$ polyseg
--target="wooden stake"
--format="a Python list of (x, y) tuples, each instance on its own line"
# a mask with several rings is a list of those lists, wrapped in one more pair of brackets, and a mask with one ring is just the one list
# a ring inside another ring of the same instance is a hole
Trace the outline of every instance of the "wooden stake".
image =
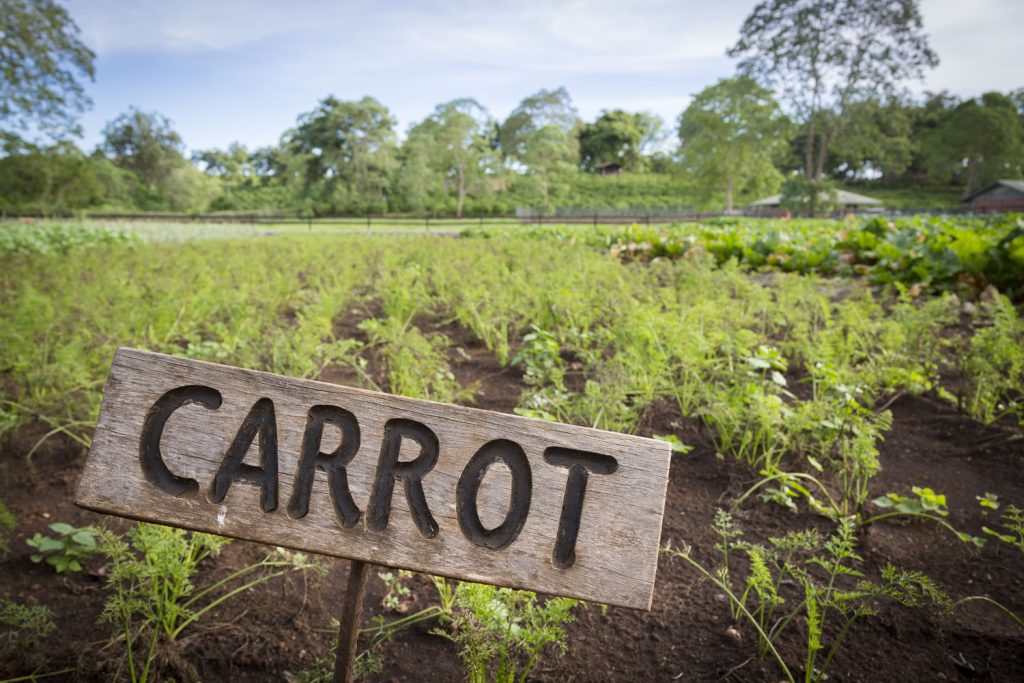
[(358, 560), (351, 560), (340, 622), (333, 683), (349, 683), (353, 680), (358, 638), (369, 564)]

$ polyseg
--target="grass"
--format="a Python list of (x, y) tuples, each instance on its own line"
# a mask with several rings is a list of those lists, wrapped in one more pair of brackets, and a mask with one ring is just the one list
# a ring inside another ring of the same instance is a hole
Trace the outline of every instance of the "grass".
[(962, 188), (948, 187), (894, 188), (856, 185), (841, 185), (842, 189), (869, 196), (881, 200), (887, 210), (934, 210), (938, 211), (947, 210), (962, 210), (967, 206), (962, 203), (963, 193)]

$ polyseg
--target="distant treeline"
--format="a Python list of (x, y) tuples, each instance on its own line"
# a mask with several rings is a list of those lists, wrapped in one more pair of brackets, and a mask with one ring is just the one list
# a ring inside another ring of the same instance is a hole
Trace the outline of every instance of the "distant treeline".
[[(805, 167), (805, 130), (787, 121), (768, 92), (745, 77), (724, 80), (700, 94), (671, 130), (654, 114), (610, 110), (591, 122), (581, 122), (564, 87), (526, 97), (504, 121), (495, 121), (474, 99), (445, 102), (398, 140), (395, 119), (384, 105), (370, 97), (350, 102), (327, 97), (282, 135), (279, 144), (252, 150), (238, 144), (186, 154), (184, 141), (163, 115), (132, 109), (106, 125), (101, 144), (88, 154), (67, 140), (50, 146), (32, 144), (10, 136), (0, 163), (0, 210), (7, 214), (44, 214), (73, 211), (233, 211), (292, 210), (302, 215), (425, 212), (437, 215), (507, 215), (519, 208), (667, 208), (722, 209), (731, 190), (739, 203), (780, 188), (786, 178)], [(956, 196), (998, 178), (1020, 176), (1024, 167), (1024, 91), (987, 93), (976, 99), (960, 100), (944, 93), (919, 101), (866, 99), (851, 109), (820, 163), (822, 175), (848, 185), (862, 185), (905, 206), (949, 205)], [(714, 169), (729, 146), (700, 147), (713, 126), (701, 118), (709, 102), (741, 101), (754, 95), (770, 100), (770, 133), (761, 136), (762, 144), (772, 146), (771, 162), (746, 174), (739, 186), (731, 187)]]

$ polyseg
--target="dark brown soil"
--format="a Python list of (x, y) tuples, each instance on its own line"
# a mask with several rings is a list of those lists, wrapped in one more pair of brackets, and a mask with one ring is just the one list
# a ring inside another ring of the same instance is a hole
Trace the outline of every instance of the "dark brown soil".
[[(682, 560), (662, 556), (651, 613), (595, 606), (578, 610), (578, 621), (568, 627), (568, 653), (543, 659), (534, 677), (546, 681), (690, 680), (777, 681), (784, 678), (773, 662), (757, 660), (755, 635), (746, 624), (732, 622), (726, 599)], [(37, 652), (22, 652), (0, 666), (0, 677), (75, 669), (49, 680), (110, 680), (109, 663), (117, 647), (104, 649), (110, 625), (97, 623), (104, 597), (101, 561), (92, 560), (81, 574), (57, 575), (49, 567), (31, 563), (25, 540), (54, 520), (83, 525), (101, 522), (122, 530), (128, 523), (77, 509), (71, 501), (85, 455), (81, 448), (63, 438), (50, 439), (27, 464), (24, 456), (45, 430), (34, 426), (0, 448), (0, 497), (19, 518), (8, 559), (0, 564), (0, 597), (52, 607), (58, 628)], [(326, 577), (272, 581), (213, 612), (184, 638), (162, 675), (188, 681), (189, 671), (202, 681), (293, 680), (293, 674), (312, 669), (317, 659), (332, 658), (332, 621), (340, 605), (348, 563), (324, 559), (330, 570)], [(887, 607), (854, 626), (831, 668), (830, 681), (1019, 681), (1024, 670), (1024, 629), (987, 603), (971, 602), (948, 614), (936, 610)], [(982, 426), (935, 399), (903, 397), (893, 403), (894, 426), (881, 447), (883, 471), (872, 483), (873, 496), (925, 485), (948, 495), (951, 524), (976, 535), (993, 520), (984, 516), (974, 497), (991, 491), (1003, 502), (1024, 505), (1024, 441), (1011, 429)], [(933, 524), (884, 521), (863, 534), (859, 548), (867, 575), (874, 577), (887, 562), (922, 571), (943, 585), (955, 599), (983, 594), (1024, 615), (1024, 554), (992, 540), (979, 552)], [(710, 524), (716, 507), (726, 504), (756, 480), (747, 467), (719, 458), (698, 422), (680, 417), (672, 404), (658, 403), (647, 412), (641, 430), (644, 435), (673, 433), (696, 448), (692, 453), (674, 457), (662, 541), (693, 546), (695, 557), (709, 567), (717, 562)], [(373, 681), (452, 681), (463, 676), (453, 643), (429, 633), (434, 624), (426, 623), (401, 632), (377, 651), (384, 665)], [(501, 366), (464, 329), (441, 327), (452, 341), (451, 368), (464, 387), (477, 383), (475, 406), (511, 412), (522, 388), (520, 374)], [(751, 499), (734, 515), (747, 540), (756, 541), (812, 526), (828, 533), (828, 522), (807, 512), (796, 513)], [(237, 541), (201, 570), (197, 583), (204, 585), (264, 555), (266, 547)], [(783, 655), (797, 670), (802, 659), (801, 624), (780, 642)], [(365, 625), (377, 614), (398, 617), (381, 609), (383, 582), (372, 577), (366, 602)], [(413, 611), (434, 601), (429, 581), (415, 576)], [(361, 384), (354, 370), (328, 367), (323, 379)]]

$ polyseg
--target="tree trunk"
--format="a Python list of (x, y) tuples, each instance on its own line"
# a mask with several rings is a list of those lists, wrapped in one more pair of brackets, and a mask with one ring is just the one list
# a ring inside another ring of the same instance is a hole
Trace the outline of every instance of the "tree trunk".
[(457, 187), (457, 217), (461, 218), (463, 214), (463, 209), (465, 197), (465, 175), (464, 170), (461, 166), (457, 171), (458, 182)]
[(824, 174), (824, 164), (826, 160), (828, 150), (830, 143), (830, 138), (828, 134), (823, 132), (820, 136), (820, 142), (818, 148), (818, 152), (815, 173), (815, 180), (820, 179)]
[(815, 117), (812, 112), (808, 124), (808, 130), (806, 138), (805, 171), (805, 175), (808, 179), (815, 180), (814, 171), (815, 126)]
[(975, 188), (978, 174), (977, 170), (980, 163), (979, 159), (975, 157), (968, 157), (966, 176), (966, 184), (963, 197), (965, 198), (971, 194)]
[(728, 173), (727, 180), (726, 212), (730, 214), (733, 210), (734, 177), (732, 173)]

